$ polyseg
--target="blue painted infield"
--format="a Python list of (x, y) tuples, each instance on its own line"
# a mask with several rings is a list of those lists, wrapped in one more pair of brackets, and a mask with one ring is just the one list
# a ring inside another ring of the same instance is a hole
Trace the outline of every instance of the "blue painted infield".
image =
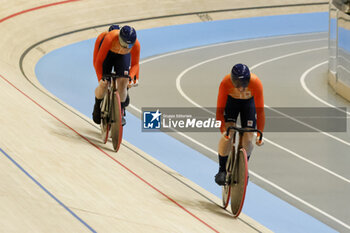
[[(286, 15), (238, 19), (179, 25), (138, 31), (138, 37), (141, 43), (141, 59), (172, 51), (205, 45), (230, 41), (264, 37), (317, 32), (326, 32), (328, 28), (328, 13), (314, 13), (310, 14)], [(59, 98), (91, 118), (92, 107), (94, 103), (94, 90), (97, 85), (97, 81), (92, 64), (92, 55), (95, 39), (84, 41), (58, 49), (44, 56), (38, 63), (35, 70), (38, 78), (42, 85)], [(124, 131), (124, 138), (128, 141), (207, 190), (221, 198), (221, 188), (214, 183), (214, 175), (217, 171), (219, 165), (203, 155), (166, 134), (160, 133), (142, 133), (140, 119), (128, 113), (127, 118), (128, 123)], [(243, 212), (272, 230), (276, 232), (336, 232), (327, 226), (250, 182), (249, 184)]]

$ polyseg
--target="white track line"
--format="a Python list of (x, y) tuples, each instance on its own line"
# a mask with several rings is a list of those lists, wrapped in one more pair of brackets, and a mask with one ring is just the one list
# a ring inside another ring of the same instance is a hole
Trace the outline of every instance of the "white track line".
[(345, 67), (341, 65), (338, 65), (337, 67), (344, 70), (345, 71), (349, 74), (350, 74), (350, 70), (349, 70)]
[[(206, 48), (208, 48), (220, 46), (228, 44), (233, 44), (246, 42), (251, 41), (261, 41), (261, 39), (249, 39), (251, 40), (234, 41), (217, 44), (215, 44), (186, 49), (187, 50), (181, 50), (164, 54), (149, 58), (141, 61), (140, 64), (148, 63), (149, 62), (166, 57), (178, 54), (186, 53), (189, 52)], [(263, 48), (268, 48), (286, 45), (289, 45), (303, 43), (319, 41), (325, 41), (328, 39), (309, 39), (307, 40), (296, 41), (290, 42), (281, 43), (277, 45), (274, 45), (266, 46)], [(290, 38), (287, 36), (282, 36), (280, 37), (275, 37), (270, 39), (286, 38)]]
[[(270, 185), (288, 196), (298, 201), (319, 213), (332, 220), (343, 226), (348, 229), (350, 229), (350, 226), (338, 219), (314, 206), (291, 193), (270, 181), (264, 178), (252, 171), (249, 173), (264, 182)], [(165, 54), (148, 59), (144, 60), (139, 64), (141, 64), (149, 62), (165, 57), (196, 50), (202, 49), (206, 47), (212, 47), (218, 45), (213, 45), (211, 46), (207, 46), (189, 49), (182, 51), (178, 51), (171, 53)], [(217, 153), (216, 151), (203, 144), (187, 135), (181, 132), (176, 133), (180, 135), (197, 145), (203, 148), (216, 155)], [(323, 167), (312, 162), (293, 152), (288, 149), (281, 146), (269, 140), (268, 140), (271, 144), (292, 154), (297, 157), (302, 159), (307, 162), (318, 166), (322, 169)], [(182, 90), (180, 84), (180, 80), (178, 81), (180, 74), (176, 80), (177, 88), (179, 84), (180, 89), (179, 92), (184, 94), (183, 97), (189, 101), (189, 102), (198, 107), (204, 108), (193, 101), (189, 98), (187, 96)], [(306, 40), (304, 41), (287, 43), (283, 43), (279, 44), (279, 46), (283, 45), (300, 43), (312, 41), (316, 40)], [(143, 111), (132, 105), (128, 105), (133, 109), (141, 114)], [(267, 48), (276, 47), (277, 45), (263, 47)], [(349, 182), (349, 180), (343, 177), (340, 179), (345, 179), (345, 181)], [(194, 68), (200, 65), (196, 64)], [(323, 168), (332, 173), (332, 172), (325, 168)], [(334, 174), (337, 176), (342, 177), (336, 174)], [(229, 44), (229, 42), (224, 44)], [(215, 113), (210, 112), (213, 114)], [(236, 42), (231, 43), (237, 43)]]
[[(306, 85), (305, 80), (306, 76), (312, 71), (317, 68), (328, 63), (328, 61), (324, 61), (324, 62), (318, 64), (310, 68), (302, 74), (301, 79), (300, 77), (300, 82), (304, 90), (311, 96), (320, 102), (324, 104), (333, 108), (337, 108), (337, 107), (323, 100), (310, 91)], [(325, 132), (320, 132), (323, 134), (348, 146), (350, 146), (350, 143), (339, 138), (335, 136)], [(338, 109), (338, 110), (347, 114), (348, 115), (350, 115), (350, 113), (341, 109)]]
[(322, 210), (307, 202), (293, 194), (282, 188), (281, 187), (274, 184), (257, 174), (255, 174), (256, 177), (272, 186), (278, 190), (288, 195), (288, 196), (314, 210), (326, 217), (330, 219), (348, 229), (350, 229), (350, 226), (348, 225), (347, 224)]
[[(215, 60), (220, 59), (225, 56), (226, 58), (227, 54), (223, 56), (220, 56), (216, 58), (209, 59), (205, 61), (196, 64), (186, 69), (177, 76), (176, 82), (176, 86), (180, 94), (189, 102), (195, 106), (202, 109), (211, 114), (215, 116), (215, 113), (208, 110), (194, 101), (185, 94), (181, 87), (181, 80), (184, 75), (189, 71), (199, 66), (204, 64)], [(265, 141), (270, 143), (276, 147), (283, 150), (304, 161), (330, 174), (350, 184), (350, 180), (324, 167), (310, 160), (305, 158), (299, 154), (276, 143), (270, 140), (265, 137)], [(328, 47), (323, 47), (319, 48), (305, 50), (300, 52), (296, 52), (285, 55), (268, 60), (251, 67), (253, 69), (263, 64), (273, 61), (291, 56), (298, 55), (304, 53), (322, 49), (326, 48)], [(332, 135), (327, 135), (343, 143), (349, 143)], [(239, 52), (229, 54), (231, 55), (235, 55), (243, 52), (248, 50), (246, 50)], [(311, 126), (306, 125), (322, 133), (321, 131)], [(270, 106), (265, 105), (266, 108)], [(249, 49), (250, 52), (253, 49)], [(297, 121), (297, 119), (291, 118)], [(259, 47), (259, 49), (261, 48), (263, 47)]]
[[(324, 61), (324, 62), (318, 64), (310, 68), (303, 73), (300, 79), (300, 81), (301, 85), (306, 92), (311, 96), (320, 102), (328, 106), (333, 108), (337, 108), (337, 107), (329, 103), (322, 99), (317, 96), (312, 92), (310, 90), (307, 86), (305, 82), (305, 80), (308, 74), (315, 69), (317, 69), (319, 67), (328, 63), (328, 61)], [(341, 109), (338, 110), (341, 111), (347, 114), (348, 115), (350, 115), (350, 113)]]
[[(286, 195), (299, 202), (303, 204), (317, 212), (330, 219), (348, 229), (350, 229), (350, 226), (340, 220), (311, 204), (307, 202), (293, 194), (274, 183), (261, 176), (254, 172), (250, 170), (249, 169), (249, 174), (278, 190)], [(175, 132), (178, 134), (182, 136), (190, 141), (195, 144), (207, 150), (215, 155), (217, 155), (216, 151), (203, 144), (189, 136), (181, 132)], [(131, 104), (128, 106), (130, 107), (141, 114), (142, 114), (142, 111), (136, 107)], [(175, 129), (174, 132), (176, 131)]]
[[(326, 132), (320, 130), (310, 125), (296, 119), (296, 118), (288, 116), (288, 115), (269, 107), (269, 106), (266, 105), (264, 106), (270, 108), (270, 110), (274, 111), (288, 118), (314, 130), (333, 139), (350, 147), (350, 143), (333, 135)], [(328, 47), (323, 47), (319, 48), (311, 49), (284, 55), (282, 56), (273, 58), (252, 66), (252, 70), (266, 63), (292, 56), (308, 52), (324, 49), (328, 49)], [(309, 94), (315, 98), (320, 101), (321, 99), (314, 95), (306, 86), (305, 81), (305, 77), (314, 69), (326, 63), (327, 63), (327, 61), (319, 64), (313, 67), (304, 72), (300, 79), (301, 84), (305, 91), (309, 92), (307, 93)], [(325, 101), (322, 100), (321, 102), (333, 108), (337, 108), (337, 107), (330, 104)], [(349, 114), (349, 113), (341, 109), (337, 109), (340, 111)]]
[[(281, 191), (287, 195), (311, 208), (316, 211), (338, 223), (346, 228), (350, 229), (350, 226), (346, 224), (338, 219), (330, 215), (316, 207), (298, 197), (283, 189), (277, 185), (265, 179), (253, 172), (250, 172), (260, 179)], [(350, 180), (318, 164), (313, 162), (294, 152), (272, 141), (266, 138), (265, 137), (265, 141), (268, 142), (276, 147), (281, 149), (306, 162), (332, 175), (350, 184)], [(195, 106), (201, 108), (214, 115), (216, 114), (205, 109), (200, 105), (188, 97), (183, 91), (180, 84), (181, 82), (181, 78), (190, 70), (208, 62), (209, 62), (217, 59), (210, 59), (209, 60), (196, 64), (190, 67), (185, 70), (177, 77), (176, 81), (176, 85), (179, 92), (184, 98)], [(312, 49), (306, 51), (293, 53), (288, 56), (290, 56), (312, 51), (327, 48), (322, 46), (322, 48)], [(279, 59), (283, 58), (288, 57), (286, 54)], [(209, 150), (212, 152), (216, 154), (215, 150)], [(218, 59), (227, 56), (221, 56), (217, 58)], [(277, 60), (276, 58), (266, 62)], [(256, 68), (259, 64), (254, 67)], [(199, 145), (198, 143), (195, 144)]]
[[(172, 128), (168, 128), (171, 130), (182, 136), (195, 144), (196, 144), (205, 149), (215, 154), (216, 154), (218, 153), (209, 147), (199, 142), (185, 134), (176, 130)], [(135, 106), (131, 104), (128, 106), (130, 107), (141, 114), (142, 114), (142, 111)]]

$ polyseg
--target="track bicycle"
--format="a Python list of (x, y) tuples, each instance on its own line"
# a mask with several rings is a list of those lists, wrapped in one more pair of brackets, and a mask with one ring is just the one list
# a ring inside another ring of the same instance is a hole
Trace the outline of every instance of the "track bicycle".
[[(231, 139), (232, 145), (226, 165), (226, 175), (225, 184), (222, 188), (222, 194), (223, 208), (226, 209), (229, 203), (231, 197), (231, 209), (233, 214), (236, 219), (241, 212), (244, 202), (248, 180), (248, 162), (246, 150), (242, 147), (243, 134), (246, 132), (259, 132), (260, 136), (259, 140), (261, 141), (263, 135), (261, 131), (256, 129), (246, 128), (240, 128), (233, 126), (227, 128), (226, 135), (228, 136), (231, 130), (235, 131)], [(239, 133), (239, 142), (236, 151), (235, 144), (235, 140), (237, 130)]]
[(103, 75), (102, 79), (108, 81), (108, 85), (107, 94), (105, 95), (101, 105), (101, 132), (103, 143), (107, 143), (108, 139), (109, 133), (111, 133), (113, 147), (116, 152), (118, 151), (122, 140), (123, 130), (122, 121), (122, 117), (124, 113), (121, 108), (120, 98), (117, 89), (116, 80), (119, 78), (126, 78), (130, 79), (130, 76), (122, 76), (114, 74), (107, 74)]

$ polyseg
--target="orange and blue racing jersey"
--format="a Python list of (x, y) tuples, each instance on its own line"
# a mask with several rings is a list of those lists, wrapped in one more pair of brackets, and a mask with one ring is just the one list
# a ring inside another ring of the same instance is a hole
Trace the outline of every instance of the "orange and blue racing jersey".
[(221, 127), (220, 129), (222, 133), (226, 130), (225, 126), (225, 122), (224, 113), (227, 101), (228, 95), (235, 99), (249, 99), (254, 97), (255, 106), (257, 115), (257, 127), (260, 131), (264, 131), (265, 121), (264, 102), (263, 91), (263, 87), (261, 82), (259, 78), (255, 74), (251, 73), (250, 81), (248, 87), (242, 92), (237, 88), (236, 88), (231, 80), (231, 75), (229, 74), (224, 77), (220, 85), (219, 90), (217, 102), (216, 119), (221, 121)]
[(106, 31), (104, 32), (102, 32), (96, 39), (94, 48), (93, 57), (93, 64), (96, 70), (95, 64), (96, 62), (96, 58), (100, 48), (102, 41), (103, 43), (104, 38), (108, 32)]
[(96, 40), (95, 45), (93, 57), (93, 64), (99, 81), (101, 80), (103, 72), (103, 63), (106, 58), (109, 51), (118, 54), (126, 54), (130, 53), (131, 57), (131, 68), (129, 73), (130, 77), (134, 78), (136, 76), (137, 81), (139, 77), (139, 71), (140, 49), (140, 42), (136, 39), (135, 43), (131, 50), (127, 50), (120, 46), (119, 39), (119, 30), (113, 30), (109, 32), (104, 32), (99, 35)]

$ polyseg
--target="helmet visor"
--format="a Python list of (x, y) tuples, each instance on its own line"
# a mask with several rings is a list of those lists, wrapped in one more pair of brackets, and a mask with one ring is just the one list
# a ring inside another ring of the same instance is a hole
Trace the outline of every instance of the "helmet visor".
[(129, 44), (125, 41), (123, 40), (121, 36), (119, 38), (119, 42), (121, 46), (122, 47), (128, 49), (132, 48), (134, 44), (134, 43)]

